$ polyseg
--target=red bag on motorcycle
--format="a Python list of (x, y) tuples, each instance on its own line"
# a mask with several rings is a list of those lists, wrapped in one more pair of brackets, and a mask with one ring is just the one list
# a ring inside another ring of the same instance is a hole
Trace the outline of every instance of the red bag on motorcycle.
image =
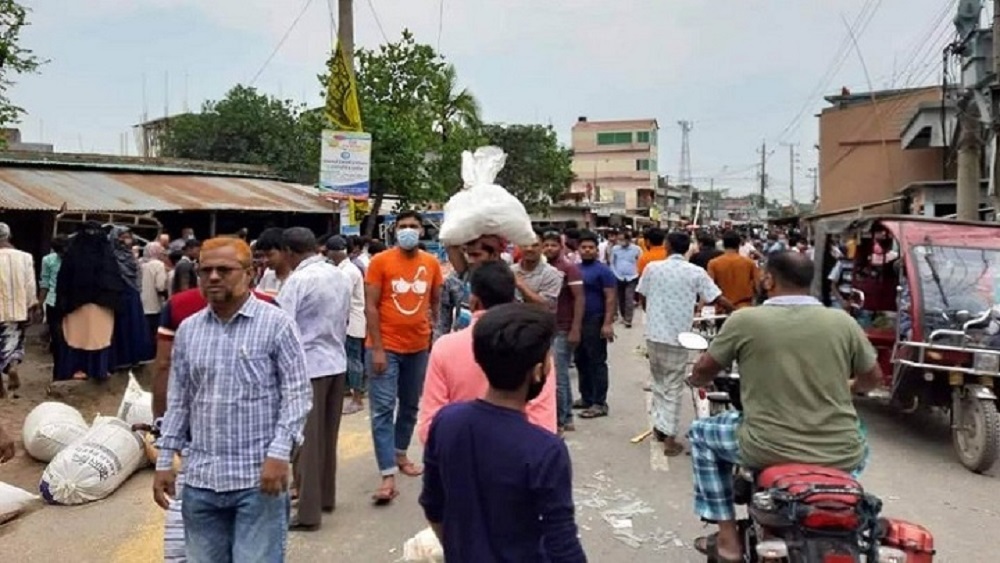
[(845, 471), (807, 464), (786, 464), (771, 467), (763, 471), (757, 478), (757, 490), (748, 507), (751, 517), (763, 526), (775, 529), (786, 529), (796, 526), (818, 530), (857, 530), (871, 522), (867, 517), (871, 512), (869, 500), (860, 484)]
[(879, 521), (880, 545), (896, 548), (907, 554), (907, 563), (932, 563), (934, 553), (935, 554), (933, 537), (929, 530), (919, 525), (901, 520), (889, 518), (884, 518)]

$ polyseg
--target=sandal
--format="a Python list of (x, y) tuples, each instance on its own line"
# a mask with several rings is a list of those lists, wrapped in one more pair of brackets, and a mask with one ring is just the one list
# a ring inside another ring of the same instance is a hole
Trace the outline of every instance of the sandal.
[(579, 414), (580, 418), (589, 419), (608, 416), (608, 410), (606, 407), (596, 406), (596, 405), (585, 410)]
[(385, 506), (391, 503), (396, 498), (399, 496), (399, 491), (393, 486), (388, 487), (382, 487), (376, 490), (376, 491), (372, 496), (375, 506)]
[(718, 551), (718, 533), (714, 533), (710, 535), (696, 538), (694, 545), (695, 549), (700, 553), (707, 556), (708, 560), (719, 563), (741, 563), (745, 560), (742, 556), (732, 559), (721, 556)]
[(668, 457), (675, 457), (679, 456), (685, 452), (685, 446), (674, 438), (669, 436), (665, 436), (664, 445), (664, 455)]
[(403, 463), (397, 463), (397, 466), (400, 472), (404, 475), (411, 477), (417, 477), (423, 475), (423, 468), (417, 465), (411, 461), (407, 461)]

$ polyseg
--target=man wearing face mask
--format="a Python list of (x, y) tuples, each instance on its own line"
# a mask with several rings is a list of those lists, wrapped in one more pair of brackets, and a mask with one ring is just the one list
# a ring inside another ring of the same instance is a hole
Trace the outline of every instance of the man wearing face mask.
[(395, 228), (397, 246), (373, 256), (366, 275), (367, 368), (369, 377), (371, 424), (375, 452), (382, 481), (372, 498), (380, 506), (389, 503), (398, 495), (394, 476), (399, 472), (414, 477), (422, 474), (422, 469), (408, 458), (407, 452), (415, 426), (425, 374), (432, 331), (440, 310), (440, 298), (443, 281), (440, 265), (435, 256), (417, 249), (422, 230), (422, 218), (416, 211), (404, 211), (397, 216)]
[(447, 561), (534, 561), (582, 563), (586, 560), (575, 525), (570, 458), (565, 443), (552, 433), (528, 422), (524, 413), (527, 403), (545, 387), (551, 368), (550, 348), (556, 331), (555, 315), (538, 306), (511, 303), (490, 308), (472, 328), (472, 347), (475, 361), (486, 375), (489, 387), (483, 399), (448, 405), (435, 416), (425, 450), (426, 473), (420, 501), (430, 525), (441, 541)]
[[(462, 401), (474, 400), (484, 396), (488, 389), (488, 380), (473, 357), (473, 331), (476, 321), (492, 308), (514, 302), (516, 293), (515, 275), (507, 265), (501, 262), (492, 262), (481, 265), (471, 275), (472, 296), (470, 300), (473, 311), (473, 326), (441, 337), (431, 351), (418, 416), (418, 434), (422, 442), (426, 443), (431, 424), (436, 414), (446, 405)], [(529, 422), (556, 433), (556, 381), (553, 373), (542, 388), (530, 398), (526, 408), (526, 412)]]

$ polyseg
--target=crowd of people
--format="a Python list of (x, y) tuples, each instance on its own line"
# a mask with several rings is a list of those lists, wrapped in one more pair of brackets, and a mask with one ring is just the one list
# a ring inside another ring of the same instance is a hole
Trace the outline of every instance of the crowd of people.
[[(738, 548), (727, 503), (725, 464), (744, 454), (755, 460), (799, 459), (859, 470), (863, 463), (847, 379), (857, 375), (859, 389), (877, 379), (871, 352), (848, 316), (831, 309), (819, 316), (801, 305), (819, 304), (808, 295), (812, 274), (808, 245), (774, 234), (763, 244), (734, 231), (723, 232), (720, 246), (711, 234), (647, 230), (598, 233), (574, 228), (538, 232), (535, 243), (513, 248), (499, 236), (485, 236), (448, 250), (447, 265), (422, 249), (423, 221), (419, 213), (405, 210), (396, 216), (393, 247), (355, 237), (316, 235), (306, 228), (266, 229), (250, 244), (239, 235), (198, 242), (192, 232), (148, 243), (137, 260), (128, 231), (89, 224), (45, 259), (37, 296), (32, 273), (23, 281), (31, 297), (1, 321), (3, 330), (44, 303), (53, 333), (53, 347), (65, 350), (55, 376), (102, 378), (118, 366), (155, 358), (154, 407), (160, 452), (153, 489), (155, 501), (166, 510), (165, 544), (167, 561), (283, 561), (288, 531), (315, 531), (336, 507), (337, 442), (342, 416), (368, 408), (378, 481), (371, 496), (375, 506), (391, 505), (398, 497), (397, 477), (424, 477), (420, 503), (449, 560), (586, 561), (574, 520), (570, 455), (560, 436), (575, 429), (575, 420), (609, 417), (609, 350), (618, 330), (630, 330), (641, 308), (651, 377), (653, 433), (668, 457), (690, 452), (694, 460), (696, 508), (700, 516), (720, 523), (720, 534), (699, 540), (699, 549), (729, 562)], [(686, 445), (680, 419), (689, 355), (677, 340), (704, 305), (732, 315), (688, 382), (703, 383), (735, 360), (748, 373), (743, 415), (692, 424)], [(799, 335), (838, 334), (844, 345), (810, 355), (805, 344), (789, 351), (767, 326), (811, 326)], [(789, 423), (774, 423), (767, 397), (797, 392), (820, 392), (821, 398), (796, 409)], [(9, 251), (10, 231), (0, 224), (0, 268), (16, 268), (21, 256)], [(798, 374), (825, 370), (827, 375), (804, 387), (788, 384)], [(424, 445), (422, 464), (408, 455), (414, 433)], [(753, 370), (766, 371), (779, 366), (770, 383), (755, 383)], [(816, 423), (832, 412), (837, 428)]]

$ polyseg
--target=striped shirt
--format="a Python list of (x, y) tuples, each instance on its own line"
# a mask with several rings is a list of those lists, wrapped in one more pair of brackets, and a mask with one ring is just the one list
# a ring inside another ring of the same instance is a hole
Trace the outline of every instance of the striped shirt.
[(168, 405), (159, 443), (161, 449), (157, 464), (157, 470), (170, 470), (175, 453), (187, 448), (184, 467), (188, 486), (223, 492), (257, 488), (260, 483), (260, 473), (265, 457), (288, 461), (293, 447), (302, 443), (305, 420), (312, 405), (311, 387), (306, 370), (305, 355), (293, 320), (279, 308), (268, 305), (251, 295), (232, 319), (223, 322), (209, 307), (195, 314), (181, 324), (175, 336), (168, 390)]
[(37, 303), (37, 289), (33, 261), (33, 257), (28, 253), (12, 248), (1, 248), (0, 253), (0, 322), (23, 322), (28, 320), (28, 309)]

